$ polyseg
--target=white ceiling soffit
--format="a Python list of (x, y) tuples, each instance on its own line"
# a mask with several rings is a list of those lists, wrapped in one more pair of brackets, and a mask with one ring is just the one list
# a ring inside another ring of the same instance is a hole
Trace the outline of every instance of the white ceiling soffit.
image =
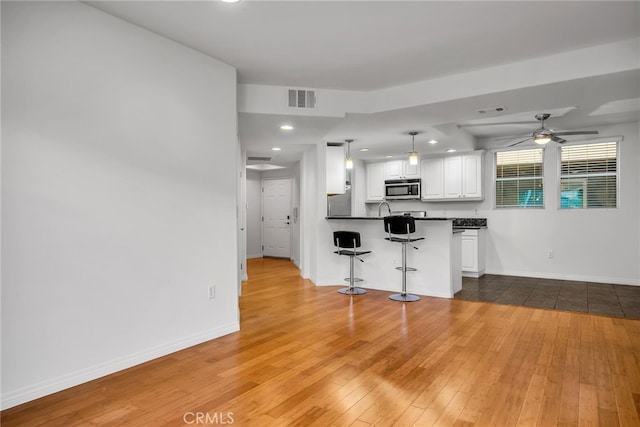
[[(290, 162), (300, 160), (304, 151), (323, 141), (326, 134), (340, 122), (340, 118), (313, 117), (264, 114), (238, 113), (238, 119), (239, 139), (243, 147), (250, 156), (260, 156), (271, 157), (273, 161), (282, 162)], [(293, 130), (285, 131), (280, 129), (281, 124), (289, 124), (293, 126)], [(271, 149), (276, 146), (282, 150), (275, 152)]]
[[(459, 125), (463, 127), (468, 127), (501, 124), (506, 125), (513, 123), (518, 124), (521, 122), (526, 123), (538, 123), (534, 116), (540, 113), (540, 111), (528, 111), (515, 114), (506, 114), (497, 116), (466, 121)], [(570, 111), (574, 110), (578, 107), (573, 106), (569, 107), (550, 109), (545, 110), (544, 112), (549, 114), (555, 118), (564, 116)]]
[(590, 116), (597, 116), (613, 114), (627, 113), (636, 114), (636, 117), (640, 116), (640, 98), (634, 98), (628, 99), (608, 102), (602, 105), (590, 113)]

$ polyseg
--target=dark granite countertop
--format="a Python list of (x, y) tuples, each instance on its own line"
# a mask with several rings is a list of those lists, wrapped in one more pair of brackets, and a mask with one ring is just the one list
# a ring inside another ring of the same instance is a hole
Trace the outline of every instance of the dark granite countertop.
[[(334, 219), (355, 220), (381, 220), (385, 217), (372, 217), (350, 216), (328, 216), (325, 218), (330, 220)], [(415, 217), (414, 219), (417, 221), (437, 221), (450, 220), (454, 220), (454, 218), (438, 217)]]
[(455, 218), (453, 221), (453, 227), (456, 228), (476, 229), (483, 228), (487, 227), (487, 218)]
[[(475, 229), (480, 229), (487, 228), (487, 218), (471, 218), (437, 217), (415, 217), (415, 221), (437, 221), (452, 220), (452, 227), (454, 230)], [(347, 220), (381, 220), (384, 218), (382, 217), (347, 216), (327, 216), (326, 219), (331, 220), (336, 220), (340, 219)]]

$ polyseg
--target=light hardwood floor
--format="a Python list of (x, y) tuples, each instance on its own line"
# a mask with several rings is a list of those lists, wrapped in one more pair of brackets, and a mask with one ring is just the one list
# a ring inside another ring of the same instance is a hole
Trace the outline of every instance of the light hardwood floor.
[[(85, 425), (167, 426), (233, 424), (243, 426), (389, 426), (508, 426), (563, 425), (640, 426), (640, 321), (505, 305), (424, 297), (420, 302), (401, 303), (388, 300), (388, 292), (374, 291), (352, 297), (336, 293), (337, 287), (316, 287), (299, 277), (299, 272), (289, 261), (269, 259), (250, 260), (248, 267), (250, 281), (245, 284), (241, 304), (241, 331), (3, 412), (2, 426)], [(346, 269), (344, 260), (336, 260), (336, 268)]]

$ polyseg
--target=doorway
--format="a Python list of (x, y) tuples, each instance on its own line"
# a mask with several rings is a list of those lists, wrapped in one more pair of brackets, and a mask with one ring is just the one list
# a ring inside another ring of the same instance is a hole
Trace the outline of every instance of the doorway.
[(290, 178), (282, 178), (278, 179), (263, 179), (262, 186), (262, 228), (263, 256), (283, 258), (291, 259), (291, 200), (292, 187)]

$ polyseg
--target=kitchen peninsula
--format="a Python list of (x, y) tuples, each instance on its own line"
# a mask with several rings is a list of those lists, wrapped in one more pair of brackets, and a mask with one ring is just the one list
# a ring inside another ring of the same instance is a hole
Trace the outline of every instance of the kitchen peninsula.
[[(415, 236), (426, 238), (414, 243), (418, 250), (407, 248), (407, 265), (418, 270), (407, 274), (407, 291), (414, 294), (437, 297), (450, 298), (461, 289), (462, 278), (461, 271), (461, 230), (453, 226), (454, 218), (439, 218), (417, 217)], [(356, 263), (355, 276), (364, 279), (358, 286), (369, 289), (397, 292), (401, 290), (402, 272), (395, 268), (401, 266), (401, 246), (383, 239), (388, 236), (384, 230), (383, 217), (360, 217), (330, 216), (326, 218), (332, 231), (347, 230), (361, 232), (362, 250), (372, 250), (370, 254), (361, 256), (365, 263)], [(333, 253), (322, 257), (323, 262), (331, 272), (327, 277), (336, 285), (344, 285), (344, 277), (348, 277), (349, 265)]]

